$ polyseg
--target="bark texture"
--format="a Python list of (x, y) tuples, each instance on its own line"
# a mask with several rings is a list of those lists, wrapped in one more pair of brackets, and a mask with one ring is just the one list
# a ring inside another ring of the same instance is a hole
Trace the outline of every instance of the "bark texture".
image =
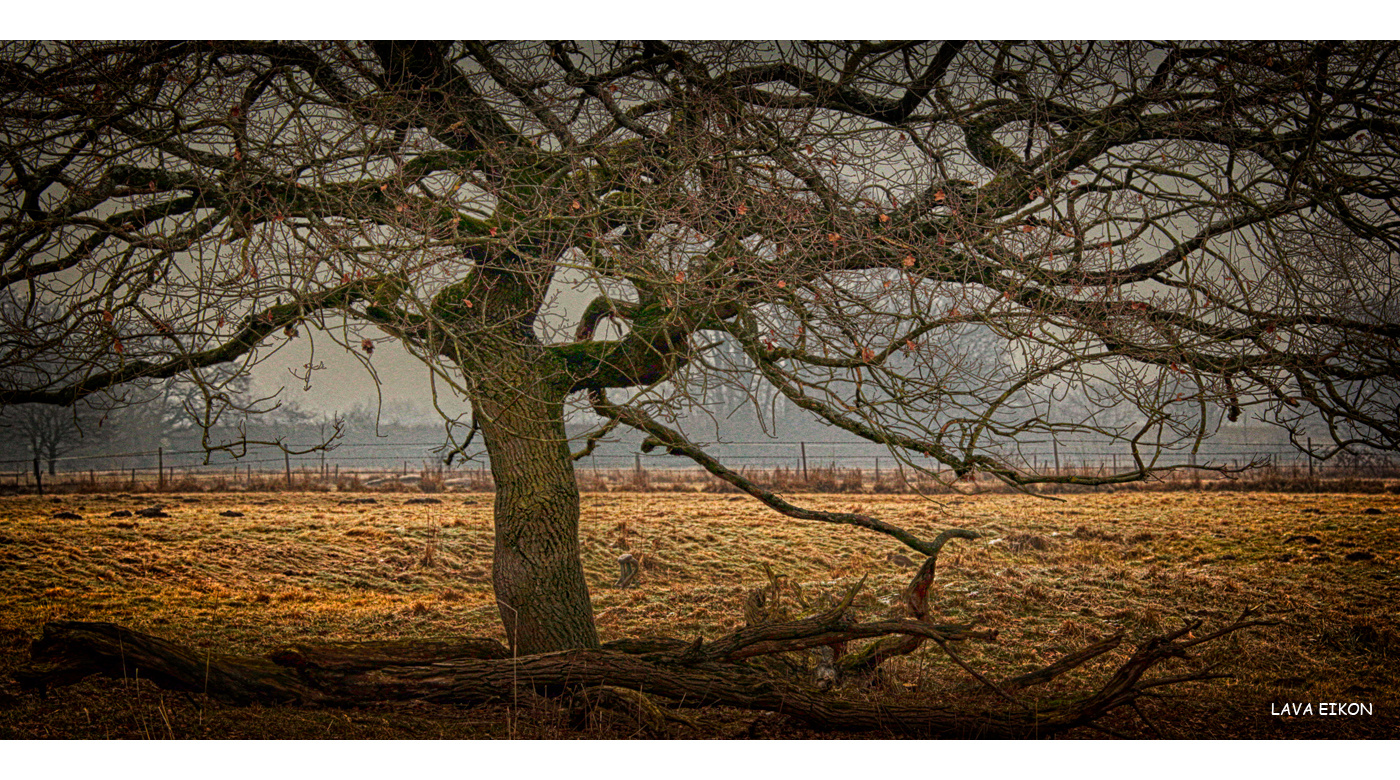
[(494, 512), (495, 532), (493, 584), (502, 622), (513, 650), (520, 656), (574, 648), (596, 648), (599, 643), (594, 623), (588, 586), (583, 573), (578, 538), (580, 499), (563, 420), (563, 391), (548, 380), (547, 366), (531, 362), (526, 355), (499, 355), (503, 375), (481, 385), (473, 399), (476, 418), (487, 447), (496, 488)]

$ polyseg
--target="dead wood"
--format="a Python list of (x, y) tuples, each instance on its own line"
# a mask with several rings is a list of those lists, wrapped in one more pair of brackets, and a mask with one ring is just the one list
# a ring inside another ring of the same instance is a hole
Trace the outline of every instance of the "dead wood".
[[(928, 556), (914, 575), (902, 594), (904, 609), (913, 620), (920, 622), (927, 621), (931, 611), (928, 602), (928, 594), (935, 577), (939, 553), (946, 544), (953, 539), (980, 539), (979, 533), (962, 529), (948, 529), (938, 534), (928, 551)], [(871, 644), (860, 651), (846, 656), (841, 660), (839, 668), (843, 674), (855, 674), (872, 672), (889, 659), (911, 653), (918, 649), (926, 639), (941, 641), (943, 637), (907, 632)]]
[(1087, 647), (1066, 656), (1042, 669), (1010, 679), (1000, 684), (1000, 688), (1007, 691), (1015, 691), (1048, 682), (1084, 664), (1093, 659), (1118, 647), (1124, 636), (1120, 633), (1103, 639)]
[[(928, 700), (854, 701), (770, 674), (762, 668), (728, 659), (754, 656), (758, 649), (784, 651), (831, 642), (833, 636), (877, 637), (896, 632), (932, 639), (939, 628), (916, 620), (845, 625), (829, 611), (816, 619), (748, 628), (708, 644), (651, 639), (616, 644), (613, 649), (573, 650), (515, 658), (504, 657), (490, 640), (403, 641), (297, 646), (258, 659), (206, 653), (109, 623), (51, 621), (32, 647), (32, 661), (15, 674), (24, 689), (41, 690), (71, 684), (96, 673), (119, 679), (145, 678), (166, 689), (184, 691), (232, 704), (297, 704), (319, 706), (357, 706), (380, 702), (417, 700), (458, 705), (505, 700), (521, 690), (551, 696), (598, 686), (626, 689), (689, 706), (723, 706), (782, 713), (813, 729), (851, 732), (878, 731), (930, 737), (1043, 737), (1093, 722), (1109, 712), (1131, 704), (1146, 691), (1168, 685), (1220, 677), (1213, 669), (1156, 678), (1144, 676), (1159, 662), (1186, 656), (1190, 648), (1241, 629), (1264, 624), (1247, 612), (1231, 624), (1202, 637), (1193, 637), (1199, 621), (1145, 643), (1096, 690), (1056, 706), (1037, 710), (1020, 706), (955, 707)], [(1073, 657), (1077, 666), (1083, 654), (1100, 647), (1102, 642)], [(964, 638), (950, 634), (939, 643)], [(1054, 664), (1044, 674), (1059, 675)]]

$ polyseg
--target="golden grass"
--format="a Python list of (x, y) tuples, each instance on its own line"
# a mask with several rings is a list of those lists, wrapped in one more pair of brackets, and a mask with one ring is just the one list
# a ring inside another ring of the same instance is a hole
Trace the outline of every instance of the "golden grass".
[[(605, 725), (572, 732), (554, 707), (537, 700), (480, 708), (397, 705), (331, 713), (279, 708), (222, 708), (161, 691), (143, 682), (93, 680), (40, 697), (19, 693), (8, 677), (46, 620), (106, 620), (224, 653), (262, 654), (286, 641), (475, 635), (503, 638), (491, 593), (491, 495), (438, 494), (441, 504), (406, 504), (407, 495), (375, 494), (376, 503), (344, 503), (348, 494), (285, 493), (273, 495), (102, 495), (0, 498), (0, 737), (531, 737), (629, 736)], [(801, 499), (822, 509), (860, 509), (930, 537), (950, 525), (984, 531), (988, 536), (945, 549), (933, 603), (947, 622), (979, 621), (1002, 630), (1001, 642), (961, 647), (964, 658), (993, 677), (1010, 677), (1117, 630), (1136, 641), (1195, 617), (1219, 624), (1254, 604), (1283, 624), (1230, 639), (1178, 668), (1227, 659), (1235, 680), (1195, 684), (1143, 707), (1166, 736), (1341, 737), (1392, 736), (1395, 732), (1400, 645), (1396, 562), (1400, 561), (1400, 495), (1121, 492), (1072, 495), (1056, 502), (1019, 496), (946, 497), (937, 502), (907, 496), (816, 495)], [(745, 496), (698, 494), (585, 494), (579, 541), (602, 639), (651, 633), (714, 637), (741, 624), (744, 593), (764, 583), (763, 561), (812, 592), (836, 592), (870, 574), (856, 607), (863, 618), (884, 615), (909, 573), (885, 560), (898, 543), (868, 531), (785, 519)], [(845, 695), (947, 697), (960, 695), (968, 678), (933, 646), (891, 665), (884, 689), (843, 691)], [(1270, 702), (1369, 701), (1373, 717), (1282, 718), (1270, 715)], [(804, 735), (782, 727), (748, 728), (753, 714), (705, 712), (695, 736)], [(1070, 680), (1028, 693), (1048, 703), (1125, 656), (1128, 647)], [(643, 561), (638, 584), (625, 592), (611, 588), (622, 551)], [(168, 518), (111, 517), (155, 502), (166, 503)], [(1111, 727), (1145, 737), (1154, 734), (1129, 712)], [(54, 519), (58, 512), (74, 512), (83, 519)]]

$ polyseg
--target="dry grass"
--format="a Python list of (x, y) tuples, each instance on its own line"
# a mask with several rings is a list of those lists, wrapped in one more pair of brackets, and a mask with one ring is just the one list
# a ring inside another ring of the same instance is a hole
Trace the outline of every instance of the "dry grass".
[[(543, 700), (474, 709), (403, 704), (348, 711), (221, 707), (159, 690), (143, 681), (92, 680), (40, 697), (19, 693), (8, 677), (45, 620), (109, 620), (221, 653), (264, 653), (283, 642), (319, 638), (345, 640), (466, 634), (502, 638), (490, 590), (491, 496), (442, 494), (438, 504), (406, 503), (410, 496), (350, 494), (285, 493), (272, 496), (69, 495), (57, 500), (16, 496), (0, 501), (0, 738), (202, 737), (469, 738), (630, 736), (626, 720), (592, 722), (581, 732), (567, 727), (565, 714)], [(956, 543), (945, 552), (934, 603), (947, 621), (979, 620), (1003, 631), (1000, 643), (963, 647), (963, 658), (995, 677), (1012, 676), (1117, 630), (1136, 640), (1196, 617), (1219, 623), (1256, 603), (1283, 624), (1233, 639), (1177, 668), (1226, 659), (1235, 680), (1194, 684), (1143, 708), (1168, 737), (1390, 737), (1398, 730), (1400, 498), (1393, 494), (1125, 493), (1072, 495), (1059, 502), (1004, 495), (947, 498), (936, 503), (907, 496), (806, 496), (806, 501), (827, 509), (858, 508), (931, 537), (950, 525), (986, 531), (984, 540)], [(898, 545), (874, 533), (784, 519), (744, 496), (602, 493), (585, 495), (580, 544), (603, 639), (650, 633), (713, 637), (742, 623), (743, 594), (764, 582), (760, 561), (801, 584), (807, 593), (832, 592), (871, 574), (857, 605), (863, 618), (883, 615), (908, 573), (885, 559)], [(965, 695), (966, 677), (933, 647), (893, 664), (882, 689), (843, 691), (854, 696), (956, 697)], [(804, 736), (778, 719), (713, 709), (680, 736)], [(1372, 717), (1275, 717), (1270, 702), (1366, 701), (1375, 707)], [(613, 590), (617, 556), (626, 550), (643, 561), (637, 587)], [(1144, 737), (1155, 734), (1130, 712), (1111, 727)], [(168, 517), (110, 517), (149, 506), (164, 501)], [(1071, 680), (1035, 693), (1044, 705), (1067, 693)], [(1078, 680), (1102, 674), (1107, 659)]]

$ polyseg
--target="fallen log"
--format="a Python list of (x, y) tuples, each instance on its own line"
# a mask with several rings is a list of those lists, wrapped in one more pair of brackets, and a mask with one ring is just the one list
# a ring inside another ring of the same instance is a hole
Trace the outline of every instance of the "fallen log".
[[(928, 737), (1046, 737), (1093, 722), (1158, 686), (1221, 677), (1211, 669), (1159, 678), (1146, 678), (1147, 671), (1165, 660), (1185, 656), (1191, 647), (1248, 627), (1267, 624), (1246, 612), (1237, 621), (1199, 639), (1192, 635), (1199, 621), (1144, 643), (1098, 690), (1050, 708), (1036, 710), (1009, 697), (1010, 706), (969, 709), (922, 700), (855, 701), (777, 676), (761, 667), (731, 659), (757, 647), (765, 652), (829, 643), (836, 633), (920, 635), (941, 645), (967, 637), (931, 636), (937, 628), (912, 621), (884, 621), (881, 626), (809, 619), (718, 639), (709, 645), (661, 639), (624, 641), (606, 649), (584, 649), (513, 658), (502, 656), (503, 647), (489, 640), (398, 641), (294, 646), (257, 658), (212, 654), (109, 623), (58, 621), (47, 623), (31, 650), (32, 660), (14, 675), (24, 689), (45, 691), (97, 674), (119, 679), (144, 678), (166, 689), (204, 695), (228, 704), (293, 704), (337, 708), (411, 699), (444, 704), (469, 704), (508, 700), (522, 689), (551, 697), (594, 686), (628, 689), (689, 706), (724, 706), (784, 714), (815, 730), (889, 733)], [(1026, 682), (1047, 680), (1094, 656), (1080, 652)]]

